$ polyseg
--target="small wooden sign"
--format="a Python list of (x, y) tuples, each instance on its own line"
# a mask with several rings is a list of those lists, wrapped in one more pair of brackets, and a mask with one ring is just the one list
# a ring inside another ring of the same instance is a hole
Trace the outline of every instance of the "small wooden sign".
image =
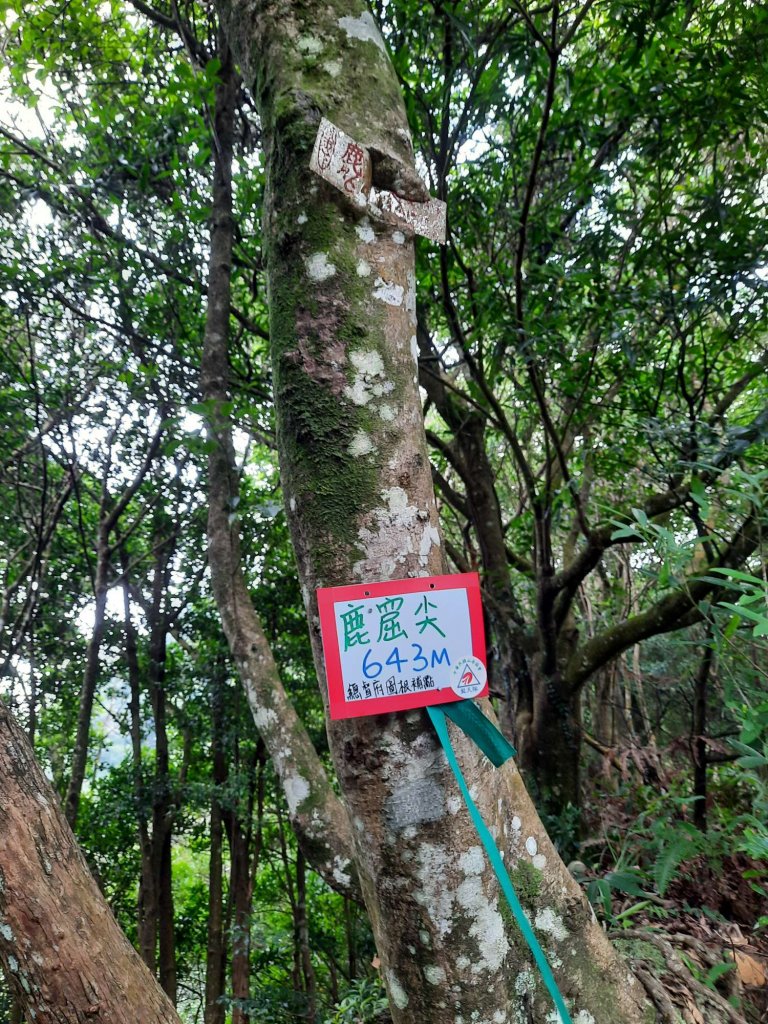
[(488, 695), (485, 640), (478, 574), (470, 573), (317, 589), (331, 719), (340, 719), (410, 709)]
[(364, 207), (367, 202), (367, 197), (371, 184), (371, 160), (368, 151), (330, 122), (323, 117), (316, 137), (310, 162), (310, 169)]
[(441, 244), (446, 241), (446, 203), (436, 199), (420, 202), (409, 201), (389, 191), (372, 187), (372, 163), (369, 151), (329, 121), (323, 117), (316, 137), (310, 161), (310, 169), (347, 196), (359, 207), (374, 217), (409, 232), (421, 235)]

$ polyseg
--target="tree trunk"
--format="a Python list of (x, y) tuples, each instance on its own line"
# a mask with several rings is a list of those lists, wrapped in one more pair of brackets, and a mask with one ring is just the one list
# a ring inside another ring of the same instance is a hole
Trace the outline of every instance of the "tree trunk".
[(0, 785), (3, 794), (0, 819), (0, 957), (6, 976), (27, 1019), (38, 1024), (85, 1024), (89, 1021), (117, 1024), (180, 1024), (174, 1009), (116, 923), (91, 874), (60, 809), (58, 798), (38, 767), (25, 734), (0, 701)]
[(233, 231), (231, 175), (234, 107), (239, 81), (228, 46), (222, 40), (220, 47), (222, 66), (216, 91), (213, 201), (206, 324), (200, 384), (204, 400), (218, 406), (209, 413), (209, 429), (214, 444), (208, 460), (208, 551), (212, 588), (222, 622), (259, 733), (265, 743), (286, 796), (292, 826), (308, 860), (332, 888), (359, 899), (360, 890), (351, 868), (352, 844), (351, 824), (305, 729), (283, 687), (272, 653), (253, 605), (241, 567), (239, 529), (234, 511), (239, 493), (230, 418), (222, 409), (229, 398), (228, 332), (229, 328)]
[(692, 727), (693, 791), (695, 799), (693, 812), (694, 824), (702, 831), (706, 831), (707, 823), (707, 760), (708, 756), (706, 739), (707, 721), (708, 688), (714, 656), (712, 641), (712, 631), (711, 626), (707, 631), (704, 650), (695, 679), (694, 688), (694, 701)]
[[(137, 826), (140, 856), (140, 874), (137, 905), (137, 929), (140, 955), (152, 973), (156, 972), (157, 925), (157, 905), (152, 868), (152, 850), (147, 817), (144, 808), (146, 801), (142, 771), (141, 675), (136, 630), (132, 620), (129, 583), (126, 575), (122, 581), (126, 661), (130, 695), (129, 700), (130, 728), (132, 752), (133, 792), (137, 816)], [(121, 547), (121, 560), (124, 573), (128, 571), (129, 560), (127, 551)]]
[[(225, 27), (261, 110), (268, 180), (264, 214), (268, 269), (273, 373), (283, 487), (308, 611), (317, 672), (326, 693), (315, 587), (441, 573), (444, 565), (417, 385), (414, 244), (402, 232), (370, 221), (358, 207), (309, 173), (309, 158), (322, 114), (360, 143), (401, 163), (406, 180), (414, 175), (412, 149), (398, 84), (376, 25), (360, 0), (337, 0), (332, 6), (275, 0), (219, 0)], [(332, 756), (354, 826), (357, 865), (396, 1024), (453, 1024), (459, 1020), (552, 1022), (552, 1002), (529, 964), (529, 954), (504, 906), (427, 715), (420, 711), (328, 723)], [(543, 829), (514, 764), (494, 772), (464, 734), (454, 736), (457, 753), (484, 816), (496, 833), (577, 1020), (600, 1024), (639, 1024), (651, 1015), (643, 995), (595, 922), (581, 891), (562, 864)]]
[(213, 673), (211, 700), (212, 734), (212, 788), (211, 792), (209, 886), (204, 1024), (224, 1024), (225, 1008), (221, 998), (224, 993), (226, 958), (226, 947), (223, 910), (223, 867), (222, 858), (223, 836), (223, 815), (221, 803), (221, 790), (227, 780), (227, 762), (224, 746), (224, 665), (217, 664)]
[[(248, 1000), (250, 995), (250, 941), (252, 897), (250, 851), (251, 828), (249, 821), (244, 828), (237, 811), (233, 810), (230, 815), (229, 839), (230, 851), (230, 895), (233, 910), (232, 929), (232, 997), (241, 1003)], [(232, 1013), (232, 1024), (247, 1024), (248, 1018), (239, 1005), (234, 1005)]]
[(65, 813), (68, 824), (74, 829), (76, 825), (80, 798), (86, 770), (92, 713), (99, 668), (100, 649), (104, 634), (108, 583), (109, 533), (102, 521), (100, 525), (97, 547), (97, 558), (94, 582), (94, 625), (88, 646), (79, 703), (76, 735), (70, 779), (65, 799)]
[(306, 880), (306, 863), (302, 853), (299, 848), (296, 859), (296, 880), (297, 884), (296, 895), (295, 920), (300, 957), (303, 988), (306, 998), (306, 1005), (305, 1016), (308, 1024), (315, 1024), (317, 1013), (317, 1002), (316, 981), (314, 969), (312, 962), (307, 909)]
[(152, 824), (150, 840), (151, 891), (153, 898), (151, 909), (157, 914), (153, 930), (157, 937), (157, 972), (161, 986), (175, 1006), (177, 991), (174, 908), (172, 884), (172, 847), (174, 818), (177, 807), (171, 779), (165, 682), (166, 676), (168, 617), (165, 606), (170, 578), (170, 566), (174, 550), (174, 543), (167, 535), (167, 523), (160, 519), (155, 525), (153, 536), (154, 561), (151, 602), (147, 610), (147, 626), (149, 630), (148, 659), (146, 683), (152, 704), (155, 738), (155, 769), (152, 790)]
[(519, 745), (518, 758), (528, 786), (535, 795), (540, 806), (545, 807), (550, 814), (560, 815), (570, 806), (577, 808), (581, 806), (581, 702), (580, 693), (570, 697), (562, 694), (562, 685), (558, 678), (548, 679), (535, 675), (533, 713), (527, 729), (519, 729)]

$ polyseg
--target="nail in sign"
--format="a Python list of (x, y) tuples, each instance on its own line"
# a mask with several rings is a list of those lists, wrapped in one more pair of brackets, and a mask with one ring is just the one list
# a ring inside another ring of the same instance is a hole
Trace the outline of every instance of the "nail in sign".
[(478, 574), (472, 573), (317, 589), (331, 718), (340, 719), (410, 709), (488, 695), (484, 631)]

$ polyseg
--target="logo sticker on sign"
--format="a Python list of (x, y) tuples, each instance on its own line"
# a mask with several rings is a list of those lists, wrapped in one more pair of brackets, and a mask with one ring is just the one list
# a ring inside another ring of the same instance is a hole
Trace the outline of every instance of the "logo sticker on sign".
[(409, 709), (487, 695), (485, 642), (478, 574), (473, 573), (327, 588), (317, 590), (328, 686), (331, 718), (340, 719)]

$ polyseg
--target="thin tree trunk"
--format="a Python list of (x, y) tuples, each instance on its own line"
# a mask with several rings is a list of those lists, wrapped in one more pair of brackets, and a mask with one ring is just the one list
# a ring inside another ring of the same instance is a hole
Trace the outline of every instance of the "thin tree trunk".
[[(130, 589), (128, 579), (124, 577), (122, 585), (124, 614), (125, 650), (130, 694), (129, 699), (130, 728), (133, 770), (133, 792), (136, 811), (140, 858), (140, 875), (137, 904), (137, 927), (140, 955), (151, 971), (156, 973), (157, 927), (157, 903), (152, 868), (152, 852), (147, 817), (144, 811), (146, 796), (142, 772), (141, 672), (139, 663), (137, 638), (131, 612)], [(129, 561), (127, 552), (121, 548), (121, 562), (125, 574)]]
[(116, 923), (93, 878), (59, 807), (59, 800), (37, 765), (26, 735), (0, 701), (0, 787), (3, 797), (0, 807), (0, 907), (0, 960), (14, 995), (22, 1007), (26, 1018), (36, 1024), (84, 1024), (89, 1021), (117, 1024), (180, 1024), (178, 1015)]
[(172, 829), (169, 825), (164, 831), (160, 845), (160, 855), (158, 879), (158, 912), (159, 981), (163, 989), (175, 1005), (177, 997), (177, 977), (174, 909), (172, 882)]
[(300, 955), (303, 986), (306, 999), (306, 1019), (309, 1024), (315, 1024), (317, 1015), (317, 1002), (316, 979), (312, 962), (307, 909), (306, 876), (306, 862), (300, 848), (297, 852), (296, 863), (297, 899), (296, 904), (296, 925)]
[[(252, 894), (251, 881), (250, 842), (251, 830), (248, 824), (244, 829), (236, 811), (232, 811), (230, 817), (229, 841), (230, 845), (230, 896), (233, 908), (232, 939), (232, 992), (234, 1000), (245, 1001), (250, 997), (250, 937)], [(235, 1004), (232, 1014), (232, 1024), (247, 1024), (248, 1016)]]
[(692, 727), (693, 737), (692, 748), (693, 770), (693, 794), (695, 798), (693, 815), (694, 823), (701, 831), (706, 831), (707, 825), (707, 745), (706, 741), (707, 719), (708, 689), (714, 657), (711, 627), (706, 633), (704, 650), (695, 679), (694, 701)]
[(581, 807), (581, 748), (582, 744), (580, 694), (570, 698), (563, 695), (556, 680), (538, 679), (535, 685), (534, 713), (528, 730), (519, 736), (519, 763), (540, 806), (544, 806), (552, 814), (561, 814), (569, 807)]
[(64, 805), (67, 822), (75, 829), (87, 762), (92, 711), (98, 675), (100, 650), (105, 628), (105, 619), (111, 549), (110, 538), (127, 506), (141, 485), (158, 451), (162, 437), (162, 425), (148, 444), (142, 463), (130, 483), (123, 487), (120, 498), (113, 502), (108, 493), (107, 481), (111, 460), (111, 439), (108, 445), (108, 457), (103, 469), (100, 517), (97, 538), (96, 565), (93, 586), (95, 605), (93, 633), (89, 642), (79, 704), (76, 738), (70, 779)]
[[(307, 165), (322, 114), (360, 143), (399, 162), (406, 180), (414, 177), (412, 148), (397, 80), (370, 12), (359, 0), (343, 0), (330, 6), (287, 0), (218, 0), (225, 27), (260, 109), (267, 167), (265, 215), (273, 373), (283, 487), (308, 613), (316, 667), (323, 694), (326, 688), (315, 587), (441, 573), (445, 569), (417, 385), (414, 244), (400, 232), (369, 220), (358, 207), (311, 175)], [(533, 1024), (553, 1020), (552, 1002), (529, 965), (529, 953), (500, 903), (498, 889), (426, 714), (418, 712), (327, 722), (332, 756), (355, 829), (357, 866), (388, 990), (394, 1024), (453, 1024), (457, 1020), (509, 1021), (526, 1013)], [(533, 870), (539, 883), (528, 890), (531, 914), (575, 1013), (593, 1024), (638, 1024), (648, 1018), (644, 996), (596, 923), (580, 889), (556, 855), (513, 764), (493, 773), (472, 742), (457, 734), (456, 752), (484, 815), (504, 846), (506, 863), (514, 878)], [(338, 87), (318, 68), (339, 66)]]
[(92, 713), (99, 668), (100, 651), (105, 629), (106, 604), (108, 589), (109, 535), (103, 519), (99, 529), (94, 585), (94, 624), (88, 647), (80, 695), (75, 743), (73, 752), (71, 773), (64, 804), (67, 822), (74, 830), (77, 820), (80, 798), (86, 770)]
[(344, 904), (345, 934), (346, 934), (348, 970), (349, 980), (352, 981), (356, 979), (358, 975), (356, 930), (355, 925), (355, 907), (350, 901), (345, 899)]
[(223, 914), (223, 881), (222, 852), (224, 828), (221, 801), (221, 790), (227, 780), (227, 760), (223, 741), (224, 665), (218, 664), (214, 670), (211, 697), (212, 735), (212, 791), (211, 795), (209, 885), (206, 971), (204, 1024), (224, 1024), (225, 1008), (221, 998), (224, 993), (226, 958), (226, 945)]

